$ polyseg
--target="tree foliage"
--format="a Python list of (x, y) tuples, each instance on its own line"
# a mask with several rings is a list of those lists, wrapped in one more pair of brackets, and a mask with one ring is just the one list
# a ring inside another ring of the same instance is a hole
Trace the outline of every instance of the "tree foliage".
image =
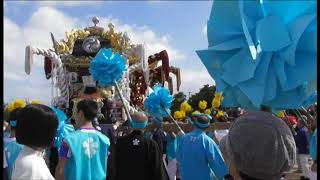
[(171, 111), (172, 114), (176, 111), (180, 110), (180, 104), (186, 100), (186, 96), (183, 92), (179, 92), (173, 96), (174, 98), (174, 100), (172, 104)]
[(214, 97), (214, 95), (216, 90), (215, 86), (210, 86), (207, 84), (203, 86), (198, 93), (194, 94), (189, 98), (188, 103), (192, 106), (193, 110), (199, 110), (198, 103), (199, 105), (199, 101), (203, 100), (207, 101), (207, 108), (210, 108), (212, 106), (211, 104)]

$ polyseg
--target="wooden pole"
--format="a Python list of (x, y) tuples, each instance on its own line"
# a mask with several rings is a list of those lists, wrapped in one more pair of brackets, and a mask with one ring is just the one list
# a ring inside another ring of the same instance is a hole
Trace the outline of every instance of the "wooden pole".
[(121, 92), (117, 82), (115, 81), (114, 81), (116, 89), (119, 94), (121, 100), (124, 106), (125, 110), (126, 113), (129, 120), (131, 121), (131, 119), (132, 121), (131, 116), (129, 112), (128, 108), (125, 103), (124, 99)]
[(179, 125), (174, 119), (171, 115), (169, 111), (165, 108), (162, 106), (162, 107), (170, 118), (171, 121), (176, 125), (179, 130), (179, 132), (180, 130), (182, 134), (185, 134), (181, 127)]

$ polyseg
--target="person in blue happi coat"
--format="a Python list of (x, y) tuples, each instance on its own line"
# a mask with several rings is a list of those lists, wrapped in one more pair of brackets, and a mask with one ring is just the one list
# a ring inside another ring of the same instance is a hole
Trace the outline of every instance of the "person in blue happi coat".
[(200, 113), (192, 116), (192, 123), (194, 127), (191, 133), (186, 134), (179, 138), (178, 142), (177, 159), (180, 171), (181, 179), (186, 180), (203, 180), (222, 179), (227, 175), (227, 167), (225, 163), (221, 153), (218, 147), (214, 141), (210, 137), (206, 135), (205, 130), (209, 127), (211, 118), (209, 115)]
[(92, 122), (97, 116), (98, 112), (98, 106), (96, 102), (91, 100), (81, 100), (77, 105), (77, 118), (75, 119), (76, 125), (76, 131), (71, 133), (64, 139), (59, 152), (59, 162), (57, 166), (56, 175), (56, 179), (77, 180), (83, 179), (90, 180), (99, 180), (106, 179), (107, 173), (107, 167), (108, 151), (110, 144), (109, 138), (94, 128)]
[(17, 108), (12, 111), (9, 116), (9, 121), (10, 133), (9, 137), (5, 138), (4, 141), (4, 145), (5, 157), (7, 161), (8, 167), (7, 165), (7, 169), (8, 179), (10, 180), (11, 178), (14, 165), (15, 162), (17, 158), (23, 147), (24, 146), (18, 143), (17, 144), (15, 133), (17, 121), (17, 117), (19, 112), (21, 108)]

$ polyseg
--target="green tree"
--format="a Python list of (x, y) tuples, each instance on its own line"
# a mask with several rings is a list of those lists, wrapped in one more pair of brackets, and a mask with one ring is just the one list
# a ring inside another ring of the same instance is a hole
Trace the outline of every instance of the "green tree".
[(174, 100), (172, 104), (171, 111), (172, 114), (176, 111), (180, 110), (180, 104), (186, 100), (186, 96), (183, 92), (179, 92), (173, 96), (174, 98)]
[(194, 94), (189, 98), (188, 103), (192, 106), (193, 110), (199, 110), (198, 103), (199, 105), (199, 101), (203, 100), (207, 101), (207, 108), (210, 108), (211, 106), (212, 98), (213, 100), (216, 89), (215, 86), (210, 86), (207, 84), (203, 86), (198, 93)]

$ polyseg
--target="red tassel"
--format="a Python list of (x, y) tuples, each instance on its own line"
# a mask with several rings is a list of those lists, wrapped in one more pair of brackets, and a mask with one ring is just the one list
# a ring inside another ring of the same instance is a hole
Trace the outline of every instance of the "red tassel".
[(46, 78), (46, 79), (50, 79), (51, 78), (52, 66), (52, 62), (50, 58), (49, 57), (45, 57), (44, 62), (44, 67)]
[(170, 68), (169, 63), (169, 58), (166, 50), (164, 50), (160, 52), (158, 56), (160, 57), (158, 58), (162, 60), (162, 68), (165, 76), (165, 80), (168, 81), (169, 79)]

